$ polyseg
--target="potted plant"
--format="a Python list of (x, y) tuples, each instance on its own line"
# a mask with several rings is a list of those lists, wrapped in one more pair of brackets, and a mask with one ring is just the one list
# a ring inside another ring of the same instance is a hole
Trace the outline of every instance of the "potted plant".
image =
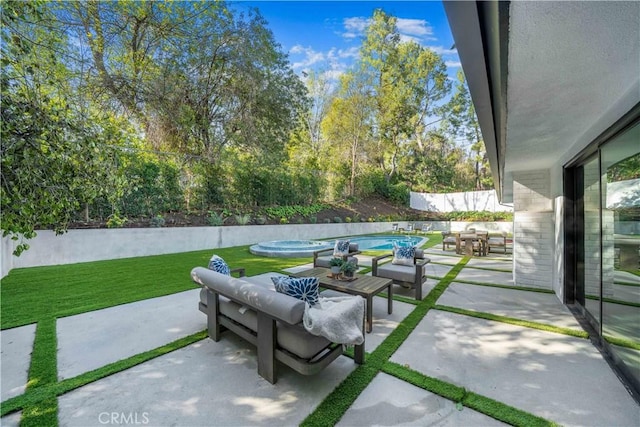
[(351, 278), (354, 274), (357, 269), (358, 268), (356, 263), (351, 261), (346, 262), (341, 265), (341, 270), (345, 277)]
[(340, 273), (343, 262), (344, 264), (343, 259), (334, 257), (334, 258), (330, 259), (329, 264), (331, 271), (331, 273), (335, 276), (336, 276)]

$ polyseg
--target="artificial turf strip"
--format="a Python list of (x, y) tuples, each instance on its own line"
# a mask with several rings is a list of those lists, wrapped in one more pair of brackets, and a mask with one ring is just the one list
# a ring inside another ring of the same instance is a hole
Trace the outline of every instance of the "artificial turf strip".
[(462, 401), (467, 391), (462, 387), (457, 386), (435, 378), (427, 376), (415, 370), (405, 367), (394, 362), (388, 361), (383, 365), (382, 370), (385, 373), (393, 376), (406, 382), (457, 403)]
[(503, 269), (486, 267), (474, 266), (467, 266), (467, 268), (475, 269), (477, 270), (490, 271), (501, 272), (512, 273), (513, 270), (511, 269)]
[[(56, 401), (58, 396), (106, 377), (133, 367), (140, 364), (182, 348), (204, 339), (208, 336), (206, 330), (179, 339), (165, 345), (104, 366), (69, 379), (29, 390), (24, 394), (7, 400), (1, 403), (0, 408), (0, 416), (23, 409), (40, 405), (47, 401), (52, 399)], [(55, 423), (39, 424), (50, 426), (57, 425), (57, 409), (56, 414)]]
[(193, 267), (207, 265), (209, 259), (214, 252), (223, 258), (232, 268), (245, 267), (247, 276), (279, 270), (309, 262), (309, 258), (275, 258), (254, 256), (249, 251), (249, 246), (238, 247), (173, 254), (131, 258), (63, 265), (14, 269), (0, 281), (0, 309), (2, 313), (0, 320), (1, 330), (38, 322), (42, 318), (68, 316), (198, 288), (190, 279), (190, 272)]
[[(622, 305), (634, 307), (640, 307), (640, 303), (638, 303), (627, 301), (616, 300), (609, 298), (604, 297), (606, 298), (602, 298), (602, 301), (605, 302), (620, 305)], [(601, 299), (597, 296), (585, 295), (585, 299), (594, 300), (594, 301), (598, 301)]]
[(366, 363), (359, 366), (322, 401), (313, 413), (303, 420), (300, 426), (332, 426), (336, 424), (348, 409), (374, 378), (391, 356), (400, 346), (423, 318), (470, 258), (463, 258), (428, 295), (424, 300), (419, 302), (415, 308), (366, 359)]
[(514, 426), (531, 427), (553, 427), (560, 426), (556, 423), (542, 418), (492, 399), (472, 392), (468, 392), (462, 401), (463, 405), (478, 412), (488, 415), (495, 419), (499, 420)]
[(505, 316), (496, 315), (489, 313), (470, 310), (455, 307), (440, 305), (435, 305), (433, 308), (438, 310), (487, 320), (500, 322), (529, 328), (581, 338), (589, 338), (588, 333), (584, 331), (568, 328), (554, 326), (552, 325), (518, 319)]
[(517, 426), (555, 426), (556, 424), (545, 419), (531, 414), (492, 399), (472, 392), (468, 392), (465, 388), (448, 383), (439, 379), (427, 376), (419, 372), (393, 362), (386, 362), (383, 367), (383, 372), (423, 389), (470, 408), (498, 420)]
[(515, 290), (533, 292), (549, 294), (555, 294), (555, 292), (551, 290), (538, 288), (526, 287), (519, 286), (505, 285), (490, 283), (473, 281), (467, 280), (457, 279), (456, 282), (468, 284), (473, 285), (491, 287), (498, 288)]
[(45, 399), (32, 406), (26, 407), (23, 411), (20, 422), (20, 427), (40, 427), (44, 426), (51, 427), (58, 427), (58, 400), (56, 396), (48, 399)]
[(630, 349), (640, 350), (640, 344), (636, 341), (625, 339), (618, 338), (607, 335), (602, 336), (608, 343), (616, 345), (621, 347), (632, 348)]
[[(46, 318), (39, 321), (36, 327), (34, 342), (31, 356), (26, 393), (35, 390), (41, 390), (57, 382), (57, 346), (56, 323), (55, 318)], [(56, 396), (23, 406), (23, 412), (21, 418), (21, 426), (57, 426), (58, 402)]]

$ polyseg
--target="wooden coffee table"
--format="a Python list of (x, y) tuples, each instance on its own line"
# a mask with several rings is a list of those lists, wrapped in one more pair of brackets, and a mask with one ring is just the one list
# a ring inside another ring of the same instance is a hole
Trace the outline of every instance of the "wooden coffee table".
[(392, 315), (393, 295), (392, 279), (357, 274), (353, 274), (356, 280), (350, 281), (344, 281), (327, 277), (331, 274), (330, 269), (322, 268), (313, 268), (313, 269), (302, 271), (291, 275), (298, 277), (319, 277), (319, 282), (321, 287), (353, 295), (363, 296), (366, 300), (366, 330), (369, 334), (372, 329), (372, 301), (373, 297), (385, 289), (387, 289), (388, 297), (388, 313)]

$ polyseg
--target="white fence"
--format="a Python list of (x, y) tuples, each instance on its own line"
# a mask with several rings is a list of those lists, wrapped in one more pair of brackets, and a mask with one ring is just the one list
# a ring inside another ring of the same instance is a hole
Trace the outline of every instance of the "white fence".
[(509, 205), (504, 205), (499, 203), (495, 190), (466, 192), (440, 194), (434, 193), (424, 193), (410, 192), (410, 207), (419, 210), (435, 212), (481, 211), (502, 212), (513, 212), (513, 207)]

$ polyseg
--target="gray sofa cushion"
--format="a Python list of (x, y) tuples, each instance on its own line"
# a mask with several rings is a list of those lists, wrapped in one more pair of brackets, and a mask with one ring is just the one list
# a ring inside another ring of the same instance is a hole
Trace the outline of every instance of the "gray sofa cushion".
[(274, 292), (261, 285), (257, 285), (242, 279), (237, 279), (200, 267), (196, 267), (191, 271), (192, 278), (195, 282), (208, 287), (224, 295), (226, 295), (242, 304), (261, 311), (275, 318), (280, 319), (285, 322), (294, 325), (301, 322), (305, 307), (304, 302), (280, 293)]
[[(309, 334), (301, 323), (294, 325), (288, 325), (281, 322), (277, 322), (277, 340), (278, 346), (302, 358), (308, 359), (314, 356), (327, 347), (330, 343), (327, 339)], [(257, 329), (257, 316), (255, 311), (248, 309), (244, 310), (242, 306), (222, 296), (219, 298), (220, 310), (221, 313), (255, 332)]]

